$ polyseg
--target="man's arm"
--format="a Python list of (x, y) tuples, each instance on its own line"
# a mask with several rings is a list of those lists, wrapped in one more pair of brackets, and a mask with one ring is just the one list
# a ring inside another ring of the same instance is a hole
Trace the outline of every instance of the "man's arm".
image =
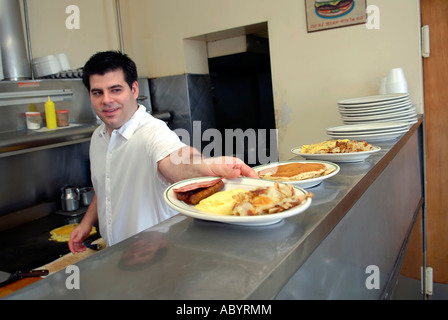
[(225, 157), (203, 158), (197, 150), (191, 147), (184, 147), (166, 157), (158, 162), (158, 169), (165, 179), (171, 183), (195, 177), (208, 176), (217, 176), (225, 178), (232, 179), (243, 176), (258, 178), (256, 172), (241, 160), (234, 157)]

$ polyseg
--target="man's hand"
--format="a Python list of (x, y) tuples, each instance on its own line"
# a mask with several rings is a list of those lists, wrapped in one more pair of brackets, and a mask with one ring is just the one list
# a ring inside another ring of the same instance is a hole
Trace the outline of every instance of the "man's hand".
[(190, 178), (206, 176), (215, 176), (230, 179), (234, 179), (241, 176), (256, 178), (258, 178), (257, 173), (240, 159), (233, 157), (226, 156), (207, 158), (203, 158), (197, 150), (191, 147), (187, 147), (177, 151), (161, 160), (158, 163), (158, 168), (160, 172), (165, 178), (168, 181), (172, 183)]

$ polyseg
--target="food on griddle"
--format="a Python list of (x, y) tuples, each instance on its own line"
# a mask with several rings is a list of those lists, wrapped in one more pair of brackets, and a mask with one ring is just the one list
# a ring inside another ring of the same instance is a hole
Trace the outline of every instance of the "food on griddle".
[[(78, 223), (74, 223), (72, 224), (64, 225), (64, 226), (56, 228), (50, 231), (51, 238), (49, 239), (51, 240), (59, 242), (68, 242), (70, 239), (70, 235), (73, 230), (79, 225)], [(90, 236), (96, 234), (97, 230), (96, 230), (95, 226), (92, 226), (92, 229), (89, 235)]]

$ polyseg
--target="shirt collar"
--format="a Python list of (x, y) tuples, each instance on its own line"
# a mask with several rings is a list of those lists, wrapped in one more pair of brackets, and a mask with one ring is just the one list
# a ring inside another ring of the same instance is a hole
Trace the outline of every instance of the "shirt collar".
[[(143, 114), (146, 113), (146, 109), (143, 105), (139, 105), (139, 107), (129, 120), (122, 126), (118, 129), (115, 131), (118, 133), (128, 140), (133, 134), (137, 128), (139, 124)], [(100, 135), (105, 137), (108, 133), (105, 125), (103, 122), (101, 130), (100, 131)]]

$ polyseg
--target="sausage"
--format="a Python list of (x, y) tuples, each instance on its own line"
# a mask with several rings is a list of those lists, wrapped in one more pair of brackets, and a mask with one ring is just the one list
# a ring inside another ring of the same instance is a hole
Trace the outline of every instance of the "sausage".
[(219, 182), (210, 187), (201, 190), (197, 192), (196, 192), (189, 196), (188, 201), (187, 203), (194, 205), (198, 204), (200, 201), (206, 198), (223, 189), (224, 187), (224, 183), (221, 179)]

